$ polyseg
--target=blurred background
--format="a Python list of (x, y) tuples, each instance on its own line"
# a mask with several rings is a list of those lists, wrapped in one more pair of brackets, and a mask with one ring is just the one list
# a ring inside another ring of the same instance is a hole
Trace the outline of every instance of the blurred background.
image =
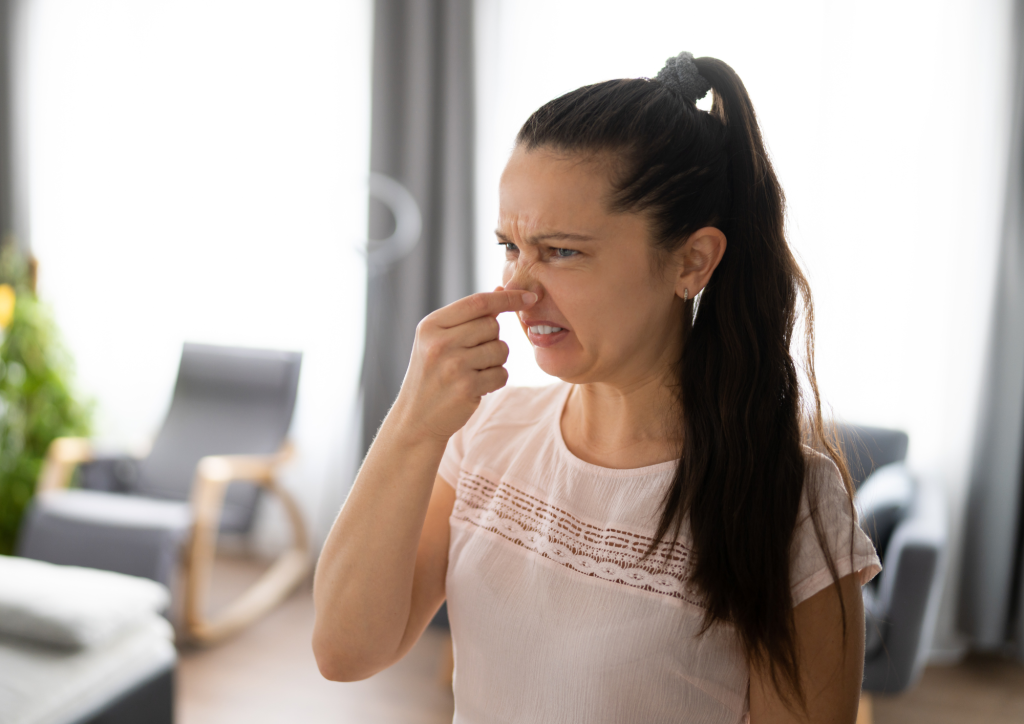
[[(94, 448), (145, 455), (162, 429), (179, 375), (184, 342), (303, 353), (290, 433), (296, 455), (279, 469), (278, 483), (296, 502), (313, 552), (319, 549), (352, 481), (366, 446), (401, 382), (416, 321), (434, 308), (499, 283), (503, 253), (493, 239), (499, 177), (520, 124), (542, 103), (581, 85), (616, 77), (654, 76), (667, 58), (683, 50), (729, 62), (747, 85), (787, 198), (789, 238), (814, 290), (818, 379), (829, 415), (840, 421), (906, 433), (905, 467), (942, 501), (943, 548), (914, 684), (874, 703), (877, 721), (1007, 721), (1024, 716), (1019, 658), (1024, 657), (1021, 444), (1024, 439), (1024, 318), (1021, 219), (1021, 3), (1014, 0), (761, 1), (599, 0), (4, 0), (2, 211), (4, 242), (34, 260), (34, 293), (51, 315), (70, 364), (67, 384), (89, 413)], [(183, 649), (178, 664), (178, 721), (229, 721), (232, 707), (251, 707), (256, 721), (443, 721), (451, 717), (441, 632), (395, 671), (353, 686), (319, 681), (308, 650), (308, 583), (273, 614), (216, 648)], [(252, 527), (236, 546), (223, 578), (244, 577), (289, 547), (292, 534), (287, 511), (267, 497), (256, 508)], [(501, 334), (511, 345), (510, 384), (546, 384), (514, 319), (508, 318)], [(262, 657), (295, 662), (295, 667), (201, 682)], [(292, 689), (262, 702), (255, 683), (281, 675)]]

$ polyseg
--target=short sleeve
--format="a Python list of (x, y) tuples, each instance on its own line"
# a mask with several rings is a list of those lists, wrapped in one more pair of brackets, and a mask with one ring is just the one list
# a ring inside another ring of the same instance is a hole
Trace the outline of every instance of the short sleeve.
[(881, 571), (881, 564), (872, 543), (857, 523), (855, 512), (838, 469), (833, 461), (820, 453), (808, 449), (805, 483), (791, 549), (791, 589), (794, 606), (834, 583), (811, 516), (812, 502), (819, 516), (824, 540), (831, 554), (839, 578), (858, 573), (860, 585), (864, 585)]
[(449, 439), (437, 473), (452, 487), (456, 487), (462, 465), (473, 436), (500, 401), (508, 387), (486, 395), (481, 399), (481, 403), (465, 425), (461, 428)]

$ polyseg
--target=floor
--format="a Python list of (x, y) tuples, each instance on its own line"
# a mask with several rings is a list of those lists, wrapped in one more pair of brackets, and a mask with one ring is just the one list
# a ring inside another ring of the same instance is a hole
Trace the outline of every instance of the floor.
[(930, 667), (926, 669), (919, 683), (910, 691), (895, 698), (873, 697), (874, 724), (1021, 724), (1024, 720), (1024, 666), (993, 656), (970, 655), (957, 666)]
[[(180, 655), (177, 683), (176, 720), (178, 724), (219, 724), (242, 722), (249, 724), (277, 724), (299, 722), (306, 724), (450, 724), (454, 710), (450, 688), (441, 683), (439, 669), (445, 644), (445, 634), (431, 629), (401, 662), (368, 680), (354, 683), (331, 683), (320, 676), (312, 654), (310, 642), (314, 616), (310, 585), (306, 585), (270, 615), (234, 638), (209, 649), (182, 648)], [(213, 608), (256, 576), (260, 569), (249, 561), (219, 560), (214, 575)]]
[[(276, 724), (284, 722), (347, 724), (437, 724), (452, 722), (453, 704), (450, 689), (441, 683), (445, 635), (431, 629), (403, 661), (366, 681), (346, 684), (328, 682), (319, 675), (310, 647), (313, 618), (311, 587), (307, 584), (269, 616), (229, 641), (208, 649), (182, 648), (177, 681), (177, 724), (218, 724), (241, 721), (251, 724)], [(928, 668), (914, 690), (897, 697), (873, 697), (872, 702), (874, 724), (1021, 724), (1024, 720), (1024, 666), (994, 657), (971, 656), (956, 666)], [(245, 559), (225, 558), (218, 561), (211, 604), (214, 609), (258, 575), (259, 565)]]

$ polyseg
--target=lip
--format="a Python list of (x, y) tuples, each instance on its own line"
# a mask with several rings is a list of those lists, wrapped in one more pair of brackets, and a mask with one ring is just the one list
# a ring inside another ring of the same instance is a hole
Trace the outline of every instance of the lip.
[[(538, 319), (525, 319), (520, 316), (520, 320), (529, 339), (535, 347), (547, 348), (556, 345), (567, 337), (571, 331), (559, 324), (548, 320)], [(541, 326), (561, 327), (562, 331), (556, 333), (541, 335), (532, 333), (529, 328), (532, 326)]]

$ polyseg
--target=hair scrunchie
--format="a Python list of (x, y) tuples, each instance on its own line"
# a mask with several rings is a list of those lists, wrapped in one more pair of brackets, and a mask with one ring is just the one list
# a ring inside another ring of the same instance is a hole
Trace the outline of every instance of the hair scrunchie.
[(694, 62), (694, 56), (689, 52), (684, 51), (677, 55), (668, 59), (655, 78), (677, 93), (694, 103), (705, 96), (711, 88), (711, 84), (700, 74)]

